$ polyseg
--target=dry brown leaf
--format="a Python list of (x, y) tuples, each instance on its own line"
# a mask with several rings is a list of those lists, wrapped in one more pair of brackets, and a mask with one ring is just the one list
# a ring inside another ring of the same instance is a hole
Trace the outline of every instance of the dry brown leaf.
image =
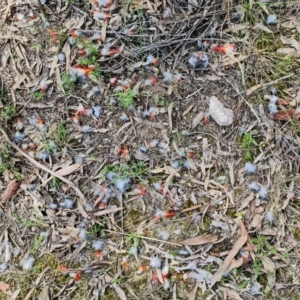
[(97, 212), (94, 213), (94, 216), (101, 216), (107, 214), (116, 212), (123, 209), (124, 208), (118, 207), (114, 208), (112, 208)]
[(276, 52), (280, 54), (285, 54), (289, 55), (296, 54), (296, 50), (293, 48), (278, 48)]
[(112, 283), (112, 285), (120, 299), (123, 300), (127, 300), (126, 294), (125, 293), (120, 287), (120, 286), (115, 283)]
[(218, 240), (218, 236), (214, 235), (205, 235), (201, 236), (198, 236), (193, 238), (187, 239), (183, 241), (179, 242), (177, 241), (178, 244), (187, 245), (191, 246), (194, 245), (201, 245), (209, 243), (213, 243), (217, 241)]
[(263, 265), (265, 270), (268, 272), (274, 273), (275, 271), (275, 264), (269, 257), (263, 256), (257, 256), (261, 261)]
[(299, 120), (300, 118), (300, 113), (299, 113), (295, 115), (293, 119), (295, 120)]
[(62, 176), (66, 176), (72, 173), (78, 169), (81, 165), (82, 164), (74, 164), (70, 165), (55, 172), (58, 174)]
[(224, 293), (224, 299), (226, 299), (225, 295), (226, 296), (228, 296), (233, 299), (238, 300), (243, 300), (239, 295), (238, 293), (228, 288), (224, 287), (219, 287), (219, 290)]
[(0, 282), (0, 290), (5, 292), (5, 291), (9, 289), (10, 286), (6, 283), (4, 282)]
[(254, 24), (256, 25), (252, 28), (255, 29), (259, 29), (268, 33), (273, 33), (269, 28), (265, 26), (261, 23), (257, 23), (259, 24)]
[(246, 96), (248, 96), (252, 94), (254, 92), (258, 90), (262, 87), (262, 84), (258, 84), (254, 86), (253, 86), (250, 88), (246, 90)]
[(275, 120), (283, 121), (287, 121), (291, 120), (291, 119), (293, 116), (295, 112), (295, 110), (293, 109), (289, 109), (287, 110), (283, 110), (279, 111), (271, 117), (269, 118), (273, 118)]
[(202, 120), (205, 116), (205, 113), (201, 111), (201, 112), (198, 113), (195, 117), (192, 122), (192, 128), (194, 129)]
[(213, 287), (215, 283), (219, 281), (226, 272), (232, 261), (236, 255), (247, 241), (248, 237), (248, 234), (246, 229), (245, 226), (241, 220), (239, 220), (239, 222), (241, 229), (242, 233), (241, 237), (237, 240), (233, 247), (230, 251), (228, 255), (225, 259), (223, 263), (219, 268), (212, 278), (210, 287)]
[(276, 105), (284, 105), (285, 106), (290, 105), (290, 101), (283, 99), (279, 99), (276, 101)]
[(253, 219), (250, 226), (252, 227), (250, 228), (256, 228), (254, 229), (258, 230), (260, 229), (262, 225), (262, 221), (263, 217), (259, 214), (256, 214)]
[(13, 179), (13, 180), (9, 182), (1, 198), (1, 203), (4, 203), (10, 200), (16, 193), (20, 186), (22, 182), (21, 180), (19, 181), (18, 181), (15, 179)]

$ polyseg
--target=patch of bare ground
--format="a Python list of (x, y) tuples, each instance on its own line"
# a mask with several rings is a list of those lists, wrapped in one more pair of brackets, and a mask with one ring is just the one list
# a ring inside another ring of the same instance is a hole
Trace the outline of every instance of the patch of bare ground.
[(299, 62), (300, 44), (299, 1), (134, 1), (93, 0), (84, 2), (75, 0), (14, 2), (7, 0), (0, 9), (0, 79), (0, 299), (251, 299), (298, 299), (299, 279), (299, 182), (299, 100)]

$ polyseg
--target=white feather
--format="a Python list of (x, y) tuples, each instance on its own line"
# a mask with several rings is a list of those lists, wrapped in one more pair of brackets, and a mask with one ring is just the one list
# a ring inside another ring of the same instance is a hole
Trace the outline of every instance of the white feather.
[(180, 167), (180, 161), (179, 160), (175, 160), (170, 163), (170, 164), (172, 168), (176, 169)]
[(4, 272), (5, 271), (9, 268), (9, 264), (7, 262), (3, 262), (0, 266), (0, 272)]
[(171, 234), (167, 231), (165, 230), (161, 230), (157, 232), (159, 237), (163, 240), (165, 240), (165, 241), (169, 239), (170, 235)]
[(64, 55), (66, 54), (62, 52), (58, 54), (58, 59), (60, 63), (61, 63), (65, 62), (66, 56)]
[(136, 256), (138, 253), (138, 248), (136, 246), (132, 246), (129, 251), (129, 254)]
[(262, 287), (262, 285), (257, 282), (254, 282), (251, 287), (250, 289), (250, 293), (251, 295), (255, 295), (262, 294), (260, 291)]
[(58, 205), (54, 203), (50, 203), (49, 206), (49, 208), (54, 210), (57, 209)]
[(169, 274), (169, 267), (170, 266), (166, 265), (162, 268), (162, 275), (165, 276)]
[(246, 173), (251, 174), (256, 174), (258, 169), (258, 167), (250, 162), (247, 162), (245, 165), (245, 167)]
[(261, 188), (261, 186), (256, 182), (251, 182), (253, 183), (249, 184), (249, 186), (248, 186), (250, 190), (257, 193)]
[(102, 107), (100, 106), (93, 106), (92, 109), (93, 109), (94, 115), (95, 117), (99, 117), (101, 113), (102, 109)]
[(151, 259), (150, 264), (151, 267), (159, 269), (161, 268), (162, 262), (157, 256), (153, 256)]
[(271, 224), (275, 221), (276, 221), (276, 217), (274, 213), (272, 211), (268, 211), (265, 216), (266, 221)]
[(104, 241), (99, 239), (98, 239), (92, 242), (94, 243), (92, 245), (93, 249), (98, 250), (102, 249), (104, 245)]
[(115, 186), (118, 190), (120, 193), (124, 193), (128, 188), (129, 190), (131, 179), (129, 178), (118, 178), (115, 182)]
[(65, 198), (67, 199), (65, 199), (59, 203), (60, 207), (62, 207), (68, 209), (73, 209), (74, 203), (71, 199)]
[(87, 133), (94, 131), (93, 130), (93, 128), (91, 126), (87, 125), (81, 127), (82, 132)]
[(263, 186), (261, 186), (259, 192), (258, 191), (259, 197), (259, 199), (264, 200), (267, 198), (267, 188)]
[(19, 131), (16, 131), (15, 134), (15, 138), (14, 136), (16, 143), (22, 142), (25, 137), (25, 135)]
[(112, 181), (117, 175), (117, 173), (111, 171), (106, 174), (106, 178), (108, 181)]
[(174, 77), (172, 73), (168, 72), (163, 72), (164, 80), (164, 82), (168, 84), (174, 82)]
[(33, 267), (35, 260), (35, 258), (34, 257), (30, 255), (24, 262), (22, 266), (24, 270), (29, 270)]

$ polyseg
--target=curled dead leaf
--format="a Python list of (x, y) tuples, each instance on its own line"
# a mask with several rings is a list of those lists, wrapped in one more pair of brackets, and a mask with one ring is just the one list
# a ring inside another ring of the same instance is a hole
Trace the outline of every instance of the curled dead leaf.
[(287, 100), (283, 99), (279, 99), (276, 101), (276, 105), (284, 105), (285, 106), (290, 105), (290, 102)]
[(214, 243), (218, 240), (218, 236), (214, 235), (204, 235), (202, 236), (198, 236), (193, 238), (187, 239), (183, 241), (179, 242), (177, 242), (178, 244), (187, 245), (201, 245), (209, 243)]
[(21, 180), (19, 181), (18, 181), (15, 179), (8, 183), (7, 187), (3, 194), (1, 198), (1, 202), (4, 203), (10, 200), (16, 193), (20, 186), (22, 182)]
[(279, 111), (272, 116), (268, 114), (269, 118), (276, 120), (283, 121), (287, 121), (291, 120), (295, 112), (295, 110), (293, 109), (289, 109), (287, 110), (283, 110)]
[(6, 283), (4, 282), (0, 282), (0, 289), (1, 291), (5, 291), (9, 289), (10, 286)]

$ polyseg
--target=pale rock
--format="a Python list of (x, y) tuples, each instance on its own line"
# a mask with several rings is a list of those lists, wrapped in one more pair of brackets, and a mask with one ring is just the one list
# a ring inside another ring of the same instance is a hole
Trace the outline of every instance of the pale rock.
[(210, 100), (209, 113), (211, 117), (215, 120), (218, 125), (223, 126), (228, 126), (232, 124), (233, 123), (234, 115), (233, 111), (231, 109), (225, 108), (223, 104), (214, 96), (212, 96)]

